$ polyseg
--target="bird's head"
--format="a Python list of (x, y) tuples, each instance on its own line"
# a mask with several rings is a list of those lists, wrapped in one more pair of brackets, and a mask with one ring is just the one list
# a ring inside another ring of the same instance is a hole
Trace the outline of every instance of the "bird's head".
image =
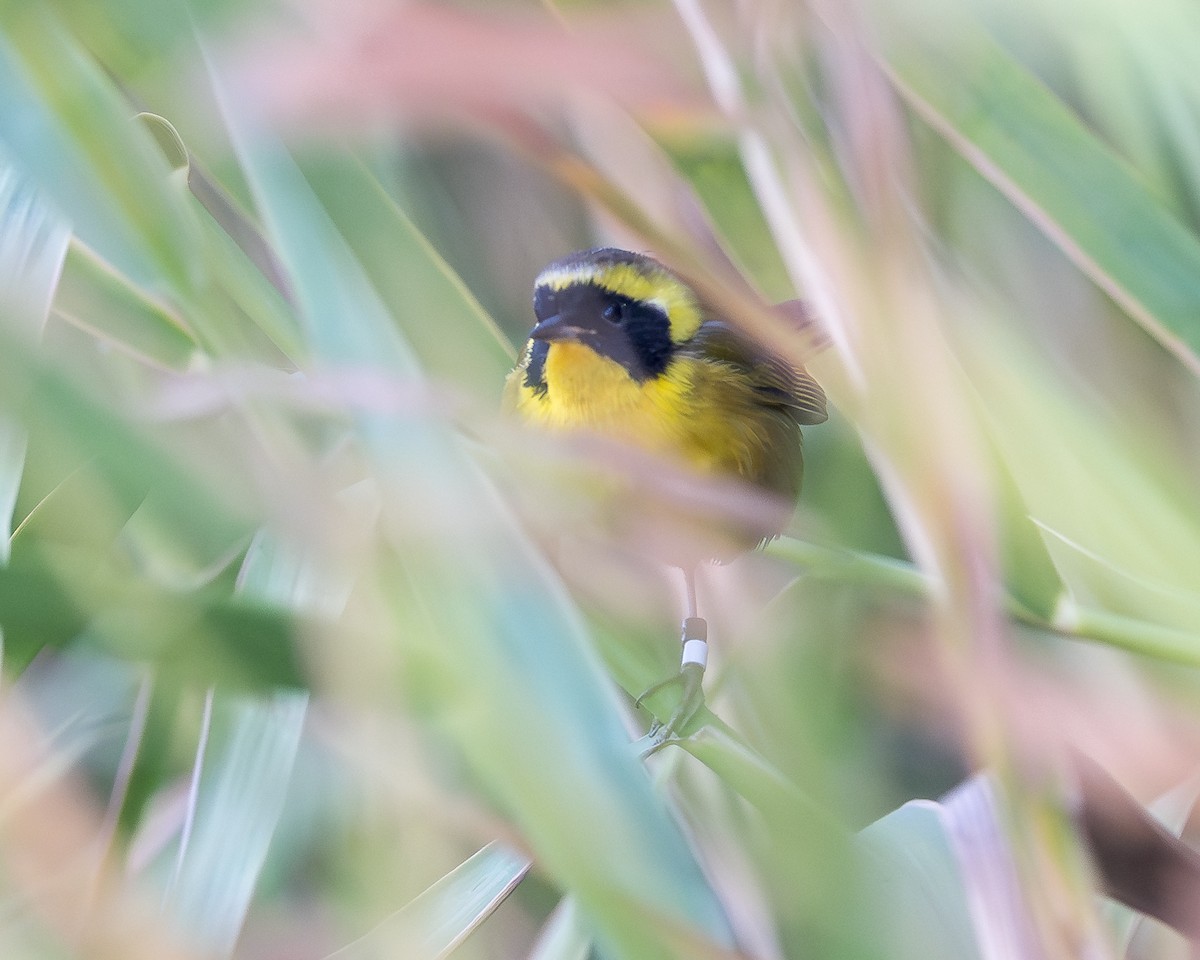
[(694, 291), (676, 275), (651, 257), (618, 249), (602, 248), (574, 253), (547, 266), (535, 281), (534, 307), (537, 323), (530, 335), (535, 343), (577, 343), (620, 365), (633, 380), (641, 382), (660, 375), (666, 368), (676, 347), (694, 336), (702, 323), (702, 311)]

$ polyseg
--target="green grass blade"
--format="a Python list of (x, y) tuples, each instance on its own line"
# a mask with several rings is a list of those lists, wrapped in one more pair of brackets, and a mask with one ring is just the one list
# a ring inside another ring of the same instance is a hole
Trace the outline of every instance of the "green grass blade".
[(164, 430), (154, 434), (143, 425), (131, 423), (84, 390), (65, 370), (58, 369), (27, 343), (0, 328), (0, 406), (20, 411), (29, 430), (38, 433), (44, 442), (82, 461), (90, 461), (103, 483), (105, 491), (121, 509), (149, 509), (153, 522), (171, 531), (177, 545), (206, 559), (226, 555), (252, 532), (247, 517), (250, 512), (245, 502), (236, 502), (229, 489), (220, 489), (218, 479), (198, 475), (178, 450), (170, 450), (171, 442)]
[(1136, 654), (1190, 667), (1200, 667), (1200, 632), (1193, 623), (1189, 630), (1161, 625), (1143, 618), (1124, 616), (1094, 607), (1085, 607), (1072, 602), (1064, 602), (1048, 626), (1063, 633), (1104, 643)]
[[(1167, 626), (1150, 619), (1121, 615), (1090, 605), (1064, 599), (1047, 615), (1030, 608), (1020, 595), (1011, 595), (1006, 602), (1011, 617), (1029, 625), (1075, 637), (1097, 641), (1149, 657), (1192, 666), (1200, 666), (1200, 635), (1193, 623), (1189, 629)], [(893, 558), (817, 545), (782, 536), (767, 546), (766, 551), (805, 570), (809, 576), (833, 582), (861, 584), (914, 597), (930, 597), (933, 582), (913, 565)]]
[(185, 370), (196, 354), (200, 344), (184, 319), (166, 305), (152, 298), (104, 262), (91, 250), (76, 240), (69, 247), (61, 280), (54, 303), (54, 310), (64, 321), (85, 329), (103, 341), (131, 355), (168, 369)]
[(3, 320), (9, 327), (27, 335), (37, 334), (44, 323), (59, 280), (70, 237), (70, 226), (46, 201), (28, 179), (0, 154), (0, 304), (4, 309)]
[(304, 723), (308, 699), (306, 694), (280, 693), (267, 702), (241, 701), (219, 705), (204, 764), (189, 843), (182, 851), (164, 902), (167, 911), (194, 944), (201, 945), (208, 956), (230, 956), (236, 943), (282, 811)]
[(592, 947), (592, 939), (580, 917), (577, 902), (572, 898), (566, 897), (558, 904), (543, 928), (527, 960), (588, 960)]
[(206, 347), (213, 355), (258, 359), (273, 366), (289, 366), (302, 360), (306, 353), (293, 311), (280, 291), (227, 230), (226, 225), (215, 220), (197, 198), (188, 195), (188, 203), (194, 207), (203, 241), (202, 250), (212, 283), (205, 291), (205, 296), (191, 306)]
[(907, 103), (973, 166), (1054, 241), (1077, 266), (1195, 374), (1200, 369), (1200, 243), (1057, 97), (982, 32), (956, 17), (932, 30), (928, 19), (915, 17), (898, 30), (886, 56), (897, 90)]
[(678, 745), (707, 766), (720, 777), (721, 781), (761, 811), (768, 812), (787, 808), (793, 811), (804, 810), (803, 817), (810, 822), (826, 821), (829, 829), (837, 829), (833, 819), (808, 798), (776, 768), (739, 739), (715, 719)]
[[(18, 336), (35, 336), (42, 327), (58, 282), (70, 235), (66, 222), (46, 204), (27, 180), (16, 172), (0, 153), (0, 319)], [(14, 511), (25, 461), (26, 437), (24, 428), (13, 419), (0, 415), (0, 563), (8, 563)]]
[(514, 351), (493, 320), (409, 218), (359, 160), (325, 154), (304, 163), (303, 168), (318, 197), (393, 316), (401, 325), (405, 336), (428, 374), (486, 398), (495, 397), (514, 361)]
[[(187, 589), (166, 586), (129, 564), (126, 535), (130, 519), (143, 504), (144, 488), (124, 484), (107, 470), (104, 458), (96, 457), (61, 481), (30, 510), (13, 536), (12, 564), (0, 571), (0, 625), (5, 633), (7, 666), (17, 672), (43, 649), (65, 646), (85, 635), (88, 644), (113, 656), (154, 663), (165, 680), (206, 685), (219, 682), (241, 688), (302, 687), (305, 683), (293, 643), (301, 619), (276, 600), (230, 595), (230, 587), (218, 580)], [(125, 451), (131, 459), (146, 453), (136, 445)], [(221, 525), (219, 516), (208, 520)]]
[(4, 631), (6, 667), (17, 672), (43, 650), (85, 640), (89, 646), (121, 659), (156, 664), (166, 679), (193, 684), (222, 684), (237, 689), (269, 689), (306, 686), (295, 645), (300, 620), (284, 610), (249, 599), (231, 598), (216, 586), (186, 595), (103, 567), (114, 565), (111, 556), (94, 553), (39, 552), (33, 556), (14, 556), (13, 564), (0, 569), (0, 627)]
[(476, 853), (362, 938), (335, 953), (329, 960), (379, 960), (399, 956), (416, 960), (439, 960), (448, 956), (499, 907), (531, 868), (528, 859), (494, 843)]
[(202, 170), (178, 131), (167, 118), (143, 111), (137, 118), (149, 130), (172, 169), (185, 171), (187, 185), (191, 193), (209, 215), (255, 266), (282, 294), (286, 295), (286, 285), (273, 252), (258, 229), (248, 218), (229, 194)]

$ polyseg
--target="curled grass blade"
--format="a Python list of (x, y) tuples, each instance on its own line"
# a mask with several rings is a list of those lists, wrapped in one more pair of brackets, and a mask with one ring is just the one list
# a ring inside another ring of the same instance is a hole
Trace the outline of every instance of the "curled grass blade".
[(32, 177), (71, 222), (75, 231), (107, 260), (138, 282), (186, 293), (199, 283), (194, 256), (195, 226), (188, 210), (168, 186), (168, 167), (146, 129), (133, 122), (133, 113), (112, 83), (72, 37), (50, 8), (43, 5), (7, 4), (0, 13), (0, 84), (6, 95), (0, 102), (0, 142), (6, 143), (14, 163)]
[(209, 282), (186, 301), (186, 308), (199, 340), (215, 356), (255, 357), (274, 365), (301, 360), (304, 351), (290, 304), (291, 292), (275, 255), (259, 228), (225, 189), (205, 171), (168, 118), (144, 111), (136, 118), (151, 135), (173, 172), (169, 187), (193, 214), (198, 229), (196, 255), (204, 264)]

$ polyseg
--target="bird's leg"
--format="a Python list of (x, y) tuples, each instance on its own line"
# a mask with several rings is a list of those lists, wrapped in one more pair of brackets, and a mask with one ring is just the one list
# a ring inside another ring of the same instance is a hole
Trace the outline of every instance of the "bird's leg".
[(685, 569), (686, 613), (682, 626), (681, 644), (682, 648), (681, 665), (678, 673), (650, 687), (639, 696), (636, 702), (637, 706), (651, 696), (669, 687), (678, 685), (681, 689), (680, 699), (666, 722), (655, 722), (645, 739), (652, 744), (650, 752), (676, 737), (687, 725), (704, 704), (703, 679), (707, 661), (707, 621), (697, 615), (697, 609), (694, 572)]
[(685, 610), (684, 619), (699, 619), (698, 610), (695, 568), (681, 567), (680, 570), (683, 575), (685, 594), (684, 600), (685, 604)]

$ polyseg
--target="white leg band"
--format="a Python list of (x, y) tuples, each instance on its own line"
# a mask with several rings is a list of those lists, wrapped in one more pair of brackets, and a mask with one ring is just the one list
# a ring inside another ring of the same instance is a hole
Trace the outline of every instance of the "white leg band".
[(706, 667), (707, 661), (708, 645), (705, 640), (695, 639), (689, 639), (683, 644), (681, 667), (691, 663), (699, 664), (702, 668)]

